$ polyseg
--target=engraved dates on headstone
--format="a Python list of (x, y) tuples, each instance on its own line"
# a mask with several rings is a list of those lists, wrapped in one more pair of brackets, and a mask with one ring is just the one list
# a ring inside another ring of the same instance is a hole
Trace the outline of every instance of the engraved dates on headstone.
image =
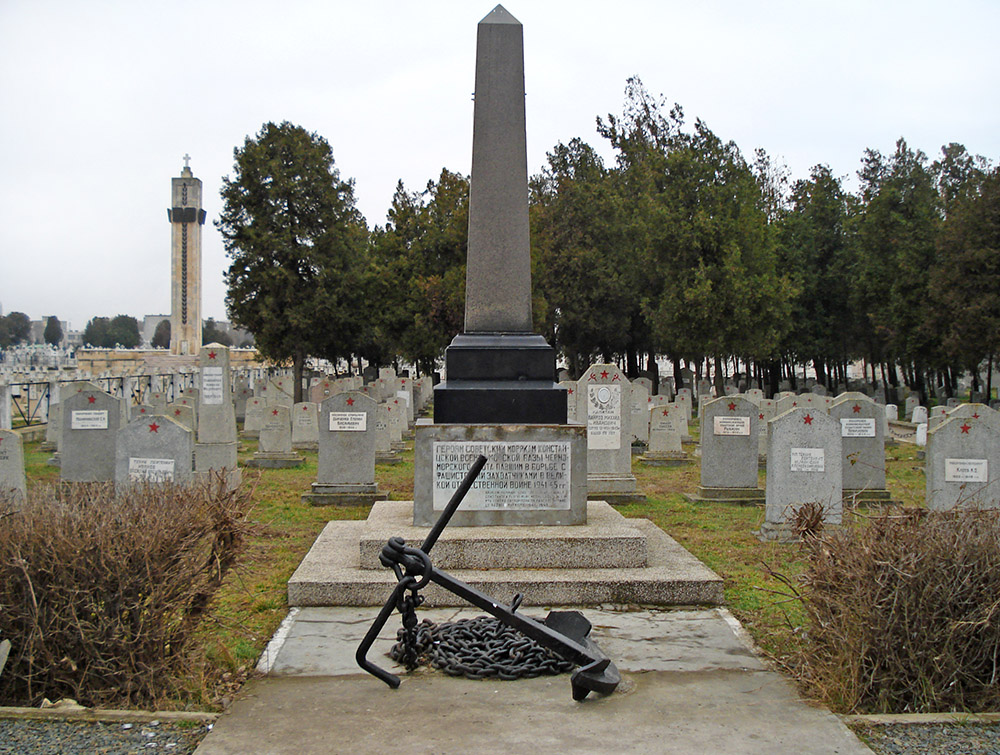
[(108, 411), (104, 410), (75, 410), (71, 412), (71, 430), (104, 430), (108, 429)]
[(971, 482), (984, 483), (988, 481), (988, 459), (963, 459), (945, 458), (945, 482)]
[(329, 429), (331, 432), (336, 431), (342, 431), (363, 432), (367, 430), (367, 412), (329, 412)]
[(211, 405), (222, 405), (224, 398), (223, 375), (223, 367), (210, 366), (202, 368), (200, 400), (202, 404)]
[(718, 436), (750, 436), (750, 417), (746, 416), (714, 416), (714, 434)]
[(790, 453), (790, 472), (823, 473), (825, 470), (825, 458), (824, 449), (820, 448), (796, 448), (792, 447)]

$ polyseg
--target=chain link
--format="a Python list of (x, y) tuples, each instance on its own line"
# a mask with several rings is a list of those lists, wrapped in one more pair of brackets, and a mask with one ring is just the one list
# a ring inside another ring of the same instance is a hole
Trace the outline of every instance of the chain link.
[[(566, 673), (574, 668), (574, 663), (562, 659), (530, 638), (507, 626), (494, 617), (482, 616), (476, 618), (436, 624), (425, 618), (413, 631), (405, 626), (397, 631), (397, 641), (388, 654), (398, 662), (404, 663), (409, 670), (428, 663), (450, 675), (476, 679), (495, 677), (508, 680)], [(412, 667), (409, 662), (410, 658), (416, 659)]]

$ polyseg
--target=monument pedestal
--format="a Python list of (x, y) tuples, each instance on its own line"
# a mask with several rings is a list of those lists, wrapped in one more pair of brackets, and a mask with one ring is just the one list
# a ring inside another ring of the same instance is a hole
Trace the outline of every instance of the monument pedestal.
[(237, 441), (225, 443), (195, 443), (195, 470), (200, 471), (228, 469), (237, 469)]
[(689, 465), (693, 462), (686, 452), (660, 453), (651, 453), (647, 451), (644, 455), (640, 457), (641, 461), (651, 466), (668, 467)]
[[(524, 595), (524, 606), (621, 604), (670, 605), (723, 605), (722, 579), (647, 519), (627, 519), (605, 502), (588, 502), (587, 524), (572, 526), (446, 528), (430, 554), (433, 564), (501, 602), (510, 602), (517, 593)], [(378, 562), (378, 553), (390, 536), (399, 536), (418, 546), (430, 528), (412, 526), (412, 502), (377, 501), (366, 521), (329, 521), (288, 583), (288, 599), (291, 606), (382, 606), (396, 583), (393, 573)], [(467, 605), (455, 595), (432, 584), (422, 591), (428, 607)]]

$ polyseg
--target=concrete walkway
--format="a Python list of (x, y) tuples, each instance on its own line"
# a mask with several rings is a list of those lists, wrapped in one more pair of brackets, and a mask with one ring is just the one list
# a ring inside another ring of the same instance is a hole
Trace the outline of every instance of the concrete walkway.
[[(404, 678), (397, 691), (357, 669), (353, 654), (378, 610), (370, 608), (294, 608), (261, 659), (262, 678), (252, 680), (197, 750), (198, 755), (350, 753), (511, 753), (548, 750), (571, 753), (768, 753), (870, 753), (837, 717), (800, 699), (792, 686), (776, 673), (768, 670), (752, 652), (735, 619), (724, 609), (690, 610), (648, 609), (627, 611), (607, 607), (581, 609), (595, 627), (591, 635), (622, 672), (622, 683), (613, 695), (573, 702), (568, 675), (516, 681), (471, 681), (424, 669), (407, 675), (384, 654), (395, 638), (399, 615), (391, 619), (368, 659)], [(481, 615), (474, 609), (437, 609), (420, 612), (420, 617), (437, 622)], [(525, 608), (525, 614), (543, 619), (544, 611)]]

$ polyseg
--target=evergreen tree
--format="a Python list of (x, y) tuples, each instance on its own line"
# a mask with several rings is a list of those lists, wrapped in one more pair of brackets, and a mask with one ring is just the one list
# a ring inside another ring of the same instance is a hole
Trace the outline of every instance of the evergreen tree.
[(63, 336), (63, 331), (58, 318), (54, 316), (50, 316), (47, 320), (43, 334), (43, 338), (45, 342), (53, 346), (57, 346), (61, 343)]
[(296, 402), (302, 401), (302, 378), (305, 361), (311, 355), (335, 360), (352, 355), (359, 344), (359, 321), (365, 313), (362, 288), (367, 238), (366, 222), (355, 207), (353, 180), (341, 180), (329, 144), (321, 137), (289, 122), (264, 124), (259, 133), (234, 150), (233, 176), (223, 178), (223, 209), (216, 223), (232, 263), (225, 274), (227, 288), (226, 307), (232, 323), (253, 333), (260, 354), (275, 361), (293, 362)]

